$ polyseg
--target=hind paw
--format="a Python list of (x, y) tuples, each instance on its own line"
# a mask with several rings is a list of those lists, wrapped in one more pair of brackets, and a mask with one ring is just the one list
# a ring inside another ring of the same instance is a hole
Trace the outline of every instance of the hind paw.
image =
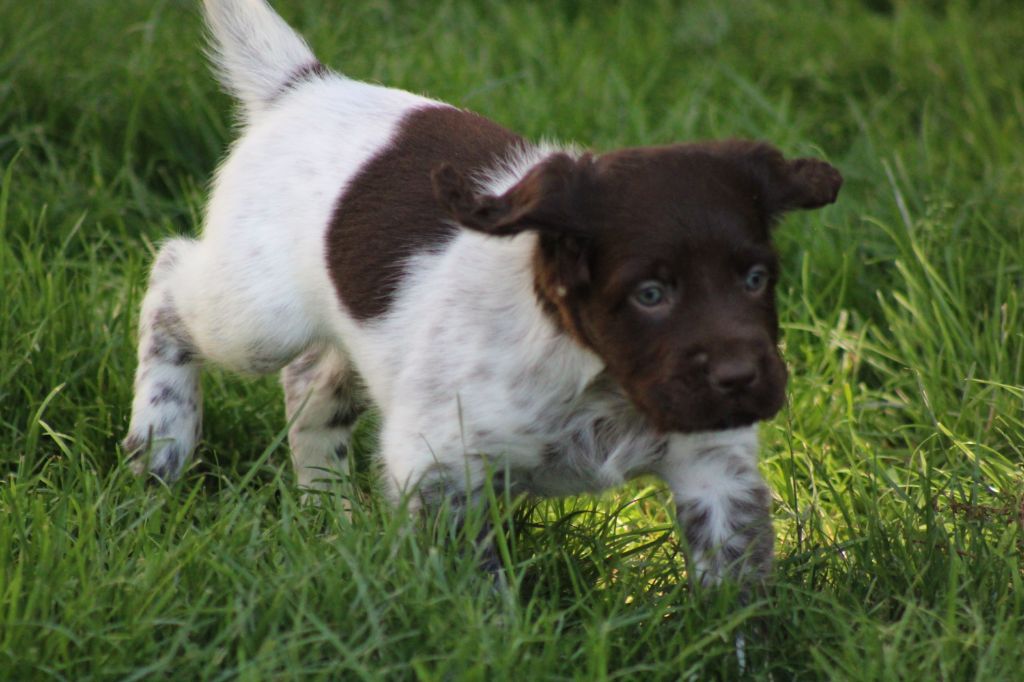
[(130, 434), (122, 442), (122, 446), (131, 469), (136, 476), (144, 476), (148, 474), (165, 483), (170, 483), (178, 479), (188, 458), (186, 450), (171, 438), (154, 438), (151, 433), (146, 435)]

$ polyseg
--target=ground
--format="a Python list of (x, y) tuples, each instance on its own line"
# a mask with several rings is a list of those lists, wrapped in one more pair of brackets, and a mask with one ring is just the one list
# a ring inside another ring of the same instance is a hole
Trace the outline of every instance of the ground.
[(555, 137), (597, 149), (727, 136), (768, 139), (790, 155), (822, 155), (841, 169), (848, 181), (836, 206), (787, 218), (776, 234), (784, 264), (779, 309), (791, 375), (788, 406), (762, 429), (762, 471), (773, 487), (778, 563), (770, 585), (742, 609), (732, 588), (704, 592), (688, 582), (664, 489), (648, 480), (601, 498), (498, 506), (470, 518), (469, 534), (489, 513), (513, 523), (497, 537), (511, 588), (497, 590), (445, 517), (416, 524), (386, 508), (372, 489), (373, 417), (363, 418), (355, 448), (366, 485), (349, 519), (337, 497), (301, 506), (288, 464), (281, 394), (273, 380), (250, 381), (212, 371), (205, 378), (206, 429), (197, 463), (170, 489), (133, 479), (117, 446), (128, 421), (137, 309), (156, 242), (197, 230), (209, 178), (232, 135), (230, 107), (203, 64), (194, 3), (141, 0), (100, 3), (0, 1), (0, 662), (9, 679), (173, 678), (504, 679), (732, 679), (739, 675), (733, 641), (745, 633), (749, 679), (1013, 679), (1024, 669), (1024, 469), (1024, 4), (1015, 2), (729, 0), (684, 2), (276, 2), (326, 63), (359, 78), (399, 86), (472, 108), (534, 138)]

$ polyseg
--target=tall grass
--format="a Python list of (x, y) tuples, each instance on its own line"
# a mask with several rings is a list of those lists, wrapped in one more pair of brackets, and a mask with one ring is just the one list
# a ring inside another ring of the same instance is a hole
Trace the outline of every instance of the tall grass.
[[(494, 515), (510, 589), (496, 589), (446, 514), (416, 523), (387, 508), (366, 484), (350, 519), (336, 497), (300, 506), (286, 458), (280, 392), (272, 380), (246, 381), (215, 371), (205, 377), (206, 428), (197, 463), (173, 488), (147, 486), (126, 473), (116, 444), (128, 421), (137, 309), (155, 242), (197, 229), (207, 182), (232, 134), (230, 107), (202, 64), (198, 14), (192, 2), (125, 0), (115, 3), (0, 0), (0, 678), (147, 678), (534, 679), (732, 678), (740, 675), (733, 644), (737, 631), (747, 634), (747, 677), (762, 679), (1016, 679), (1024, 667), (1024, 308), (1024, 6), (1016, 2), (814, 2), (751, 0), (676, 2), (276, 2), (283, 15), (306, 35), (322, 60), (357, 78), (379, 81), (457, 102), (529, 135), (575, 140), (598, 150), (695, 138), (739, 136), (771, 139), (788, 153), (827, 156), (848, 178), (838, 205), (788, 219), (776, 234), (784, 263), (780, 305), (791, 377), (788, 408), (763, 427), (762, 469), (775, 491), (778, 564), (769, 590), (742, 608), (733, 589), (699, 590), (687, 581), (664, 489), (648, 480), (604, 497), (499, 505), (470, 514), (466, 537)], [(372, 454), (373, 416), (362, 421), (355, 452), (364, 463)]]

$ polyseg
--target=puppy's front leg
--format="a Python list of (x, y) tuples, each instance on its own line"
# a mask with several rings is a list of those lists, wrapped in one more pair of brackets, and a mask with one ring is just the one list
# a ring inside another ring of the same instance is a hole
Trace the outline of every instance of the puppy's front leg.
[[(771, 522), (770, 491), (757, 470), (758, 443), (755, 426), (728, 432), (686, 435), (676, 434), (670, 437), (667, 455), (663, 461), (661, 473), (673, 491), (679, 524), (686, 538), (689, 550), (690, 571), (705, 585), (715, 585), (728, 576), (738, 580), (742, 585), (741, 602), (749, 598), (751, 586), (770, 573), (773, 558), (774, 536)], [(746, 651), (744, 630), (735, 633), (736, 656), (741, 674), (746, 668)]]
[[(410, 512), (431, 518), (446, 501), (452, 512), (451, 520), (460, 531), (465, 529), (466, 515), (471, 507), (482, 511), (489, 503), (488, 485), (500, 491), (505, 484), (504, 472), (489, 469), (483, 456), (463, 452), (461, 448), (448, 441), (448, 447), (434, 448), (429, 438), (409, 435), (400, 417), (392, 418), (386, 417), (381, 436), (381, 455), (387, 470), (386, 482), (388, 495), (394, 503), (405, 501)], [(493, 526), (486, 512), (473, 538), (473, 543), (480, 556), (480, 568), (500, 582), (502, 574), (502, 562), (493, 540)], [(433, 443), (447, 443), (442, 439), (437, 439)]]
[(661, 474), (669, 484), (674, 494), (678, 520), (688, 544), (692, 571), (703, 584), (715, 584), (730, 576), (746, 584), (767, 576), (772, 565), (774, 538), (770, 513), (770, 491), (757, 470), (757, 435), (753, 427), (713, 434), (675, 435), (670, 437), (667, 457), (663, 460)]

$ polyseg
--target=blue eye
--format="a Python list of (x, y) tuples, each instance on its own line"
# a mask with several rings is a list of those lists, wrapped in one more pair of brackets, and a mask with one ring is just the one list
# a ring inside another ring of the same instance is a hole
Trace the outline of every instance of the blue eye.
[(754, 265), (747, 273), (744, 280), (744, 286), (747, 291), (751, 293), (757, 293), (763, 290), (766, 286), (769, 280), (769, 273), (767, 268), (762, 265)]
[(639, 306), (647, 308), (653, 308), (665, 303), (668, 297), (665, 285), (652, 280), (648, 280), (640, 284), (633, 293), (632, 298)]

